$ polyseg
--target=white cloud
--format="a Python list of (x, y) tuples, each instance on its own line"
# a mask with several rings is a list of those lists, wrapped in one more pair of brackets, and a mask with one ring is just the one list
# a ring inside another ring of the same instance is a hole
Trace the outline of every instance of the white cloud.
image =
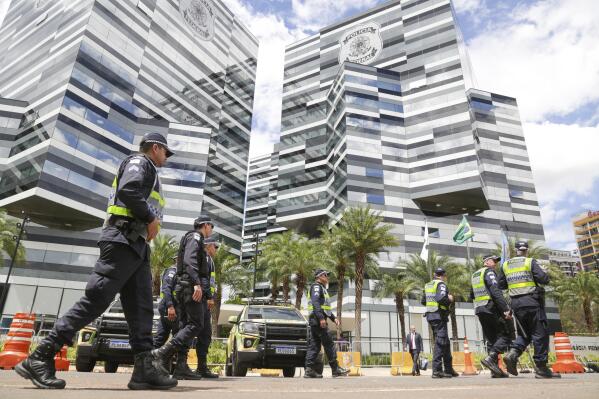
[[(566, 115), (589, 102), (599, 100), (599, 10), (596, 0), (547, 0), (517, 7), (508, 14), (489, 24), (485, 31), (470, 41), (468, 45), (479, 88), (517, 97), (524, 120), (539, 121), (550, 115)], [(465, 5), (476, 3), (468, 0), (462, 0)]]
[(472, 13), (476, 11), (480, 10), (483, 4), (483, 0), (453, 0), (453, 5), (457, 12), (462, 13)]
[(373, 6), (381, 1), (375, 0), (338, 0), (334, 1), (328, 0), (292, 0), (292, 10), (293, 12), (292, 21), (296, 26), (301, 27), (306, 30), (315, 31), (320, 29), (343, 17), (347, 13), (353, 10), (362, 10)]

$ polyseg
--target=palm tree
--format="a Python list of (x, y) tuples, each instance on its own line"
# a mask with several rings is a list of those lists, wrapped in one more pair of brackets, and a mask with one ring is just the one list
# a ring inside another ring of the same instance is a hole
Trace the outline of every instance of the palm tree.
[(173, 264), (173, 257), (177, 256), (179, 248), (178, 244), (172, 235), (164, 234), (159, 234), (151, 243), (152, 250), (151, 251), (150, 263), (152, 272), (153, 286), (153, 295), (160, 295), (161, 276), (162, 272), (168, 267)]
[(333, 226), (330, 230), (326, 225), (322, 225), (320, 229), (321, 234), (320, 241), (324, 250), (325, 263), (332, 263), (334, 270), (334, 274), (338, 283), (337, 292), (337, 296), (336, 317), (339, 322), (337, 329), (337, 338), (340, 339), (342, 330), (342, 307), (345, 279), (350, 276), (351, 270), (350, 266), (351, 260), (350, 253), (339, 244), (339, 237), (338, 226)]
[(215, 275), (216, 292), (214, 298), (213, 297), (215, 305), (211, 311), (212, 327), (212, 335), (217, 337), (218, 331), (218, 320), (220, 315), (220, 311), (222, 303), (222, 290), (223, 286), (226, 281), (230, 282), (237, 278), (240, 278), (239, 273), (239, 259), (229, 252), (229, 248), (226, 244), (221, 243), (213, 259), (215, 267)]
[(408, 297), (408, 294), (416, 290), (418, 287), (414, 281), (407, 278), (405, 270), (400, 270), (393, 273), (383, 275), (382, 279), (378, 281), (375, 287), (375, 294), (380, 298), (393, 296), (396, 306), (401, 328), (402, 345), (405, 345), (406, 341), (406, 335), (404, 298)]
[[(527, 256), (532, 258), (539, 259), (546, 259), (549, 253), (549, 249), (541, 245), (535, 240), (527, 240), (529, 247), (528, 254)], [(508, 237), (509, 253), (509, 257), (512, 258), (517, 256), (515, 246), (515, 242), (522, 240), (518, 237)], [(502, 247), (501, 243), (496, 242), (496, 248), (493, 252), (496, 256), (501, 256)]]
[[(7, 217), (6, 211), (4, 209), (0, 209), (0, 264), (4, 264), (4, 259), (5, 253), (11, 256), (15, 253), (16, 241), (14, 237), (19, 235), (19, 230), (16, 219)], [(15, 258), (15, 263), (21, 263), (25, 261), (25, 248), (23, 245), (19, 245)]]
[(457, 263), (449, 263), (446, 267), (447, 283), (448, 291), (453, 295), (454, 300), (449, 307), (453, 341), (454, 351), (459, 351), (458, 334), (457, 319), (455, 309), (457, 301), (458, 302), (466, 301), (468, 299), (471, 287), (471, 278), (467, 266)]
[(370, 207), (359, 207), (346, 209), (339, 223), (339, 245), (350, 253), (355, 267), (355, 335), (357, 343), (356, 347), (358, 352), (361, 350), (360, 342), (361, 340), (361, 316), (363, 285), (366, 263), (369, 255), (380, 253), (387, 247), (391, 247), (398, 244), (397, 240), (390, 232), (393, 226), (389, 224), (385, 224), (380, 214), (372, 211)]
[(269, 277), (271, 284), (271, 288), (275, 282), (278, 288), (279, 281), (282, 286), (283, 299), (286, 303), (289, 299), (290, 283), (289, 260), (291, 256), (291, 251), (292, 243), (295, 238), (295, 231), (289, 230), (282, 233), (272, 235), (267, 238), (262, 245), (262, 260), (266, 265), (266, 272)]
[(587, 330), (591, 333), (595, 333), (595, 325), (593, 319), (593, 305), (599, 305), (599, 279), (594, 272), (579, 272), (575, 277), (564, 279), (560, 290), (562, 293), (562, 301), (564, 305), (576, 306), (580, 306), (582, 309)]
[(301, 302), (308, 279), (312, 274), (322, 257), (318, 250), (318, 242), (315, 240), (309, 240), (306, 236), (296, 235), (294, 240), (291, 243), (290, 251), (292, 256), (289, 259), (289, 270), (294, 277), (294, 281), (296, 286), (296, 290), (295, 305), (296, 309), (301, 309)]

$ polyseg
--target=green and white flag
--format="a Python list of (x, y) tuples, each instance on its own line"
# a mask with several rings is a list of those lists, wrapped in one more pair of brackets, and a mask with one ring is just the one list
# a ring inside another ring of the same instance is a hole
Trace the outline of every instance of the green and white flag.
[(454, 234), (453, 238), (454, 242), (459, 243), (457, 244), (462, 244), (473, 237), (474, 235), (468, 222), (464, 215), (463, 218)]

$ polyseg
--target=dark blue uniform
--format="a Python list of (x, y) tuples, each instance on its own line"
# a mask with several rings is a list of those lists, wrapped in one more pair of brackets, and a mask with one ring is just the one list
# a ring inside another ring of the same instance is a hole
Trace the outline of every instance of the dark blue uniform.
[[(486, 343), (488, 353), (504, 353), (508, 349), (513, 337), (513, 322), (509, 321), (504, 318), (504, 312), (508, 312), (510, 308), (507, 303), (499, 286), (497, 276), (494, 270), (486, 269), (484, 276), (484, 283), (491, 298), (485, 306), (475, 307), (475, 313), (480, 321)], [(473, 291), (470, 296), (474, 298)]]
[[(446, 373), (453, 373), (452, 358), (448, 329), (449, 312), (440, 308), (436, 311), (432, 312), (426, 312), (426, 318), (433, 331), (435, 342), (435, 347), (433, 353), (433, 357), (432, 368), (433, 372), (442, 372), (444, 368)], [(440, 281), (436, 288), (435, 299), (440, 306), (449, 307), (450, 303), (448, 296), (448, 290), (446, 284)], [(423, 305), (426, 303), (426, 293), (422, 299)]]
[(176, 302), (174, 296), (174, 292), (177, 279), (176, 278), (177, 267), (175, 265), (164, 270), (161, 277), (161, 300), (158, 308), (160, 316), (160, 320), (158, 326), (156, 335), (154, 338), (154, 347), (157, 348), (161, 347), (168, 339), (172, 331), (173, 335), (177, 333), (179, 328), (178, 314), (176, 319), (172, 322), (167, 318), (168, 308), (172, 306), (177, 308)]
[[(517, 326), (518, 336), (511, 346), (520, 353), (524, 352), (527, 346), (532, 342), (534, 349), (534, 361), (540, 364), (546, 364), (548, 359), (549, 343), (549, 336), (547, 328), (547, 319), (545, 311), (544, 296), (543, 288), (537, 286), (540, 284), (545, 285), (549, 283), (550, 279), (548, 274), (544, 271), (536, 260), (532, 260), (531, 269), (534, 281), (537, 285), (534, 293), (511, 297), (511, 305), (514, 315), (517, 319)], [(508, 289), (507, 279), (501, 268), (497, 274), (499, 289)]]
[(119, 293), (125, 316), (129, 326), (131, 348), (135, 354), (153, 349), (152, 329), (153, 317), (152, 280), (150, 265), (150, 249), (144, 237), (137, 233), (145, 234), (146, 225), (161, 216), (147, 201), (152, 191), (160, 192), (160, 184), (157, 178), (157, 171), (152, 161), (144, 155), (140, 154), (126, 158), (119, 168), (116, 192), (117, 204), (129, 210), (133, 217), (111, 215), (106, 222), (99, 240), (100, 254), (86, 287), (84, 296), (63, 316), (57, 320), (47, 339), (61, 346), (65, 344), (73, 345), (74, 334), (101, 315)]
[(311, 311), (309, 318), (310, 333), (309, 342), (306, 355), (305, 364), (306, 368), (315, 368), (318, 355), (322, 345), (332, 368), (336, 368), (337, 366), (335, 345), (329, 333), (328, 328), (320, 328), (320, 320), (326, 320), (327, 318), (333, 321), (336, 319), (335, 315), (331, 312), (328, 293), (325, 287), (316, 281), (311, 286), (309, 292), (309, 307)]
[[(203, 294), (202, 304), (203, 312), (203, 326), (197, 337), (196, 346), (196, 352), (198, 360), (206, 360), (212, 336), (211, 315), (210, 311), (208, 308), (207, 301), (213, 299), (214, 282), (212, 278), (200, 278), (201, 282)], [(209, 273), (207, 274), (210, 276), (215, 272), (215, 266), (213, 260), (210, 256), (206, 254), (206, 259)]]

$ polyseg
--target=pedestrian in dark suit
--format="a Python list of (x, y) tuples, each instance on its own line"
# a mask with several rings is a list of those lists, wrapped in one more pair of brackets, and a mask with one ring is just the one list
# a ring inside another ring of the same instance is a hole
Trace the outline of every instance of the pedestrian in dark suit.
[(405, 344), (406, 350), (410, 352), (413, 362), (412, 376), (420, 376), (419, 354), (423, 349), (423, 344), (421, 335), (417, 332), (415, 326), (411, 325), (410, 328), (410, 333), (407, 335)]

